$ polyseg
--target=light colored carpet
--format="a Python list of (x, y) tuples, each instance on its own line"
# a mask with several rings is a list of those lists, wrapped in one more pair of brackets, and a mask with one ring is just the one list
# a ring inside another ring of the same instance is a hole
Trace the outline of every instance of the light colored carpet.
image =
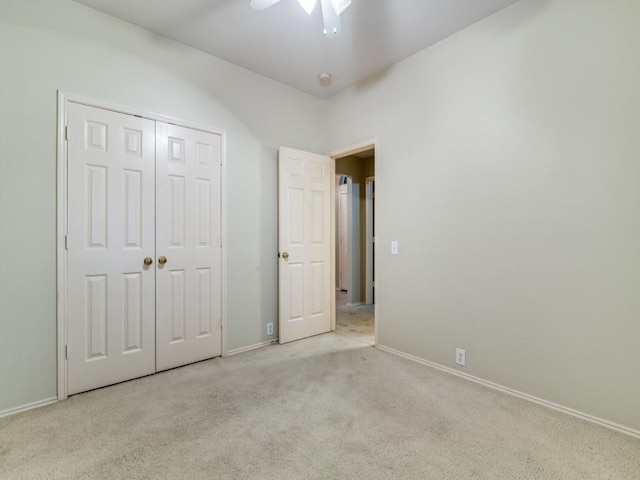
[(354, 337), (332, 333), (282, 346), (276, 345), (224, 359), (216, 359), (76, 396), (67, 401), (0, 420), (0, 479), (486, 479), (563, 479), (638, 479), (640, 470), (640, 441), (377, 350)]

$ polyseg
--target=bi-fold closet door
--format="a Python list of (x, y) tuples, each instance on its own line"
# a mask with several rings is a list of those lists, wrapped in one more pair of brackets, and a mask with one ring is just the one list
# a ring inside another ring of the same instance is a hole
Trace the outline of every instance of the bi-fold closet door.
[(69, 102), (67, 116), (67, 392), (73, 394), (221, 355), (221, 176), (221, 135)]

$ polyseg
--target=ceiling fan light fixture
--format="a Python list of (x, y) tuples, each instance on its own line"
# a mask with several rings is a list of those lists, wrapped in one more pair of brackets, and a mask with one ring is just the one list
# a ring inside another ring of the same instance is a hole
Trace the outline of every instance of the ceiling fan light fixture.
[(307, 14), (311, 15), (317, 3), (317, 0), (298, 0), (298, 2), (303, 9), (307, 12)]
[(324, 30), (323, 31), (325, 38), (334, 38), (338, 36), (341, 30), (341, 24), (340, 17), (337, 15), (332, 3), (332, 0), (321, 0)]
[[(335, 38), (341, 33), (341, 27), (340, 14), (344, 12), (351, 4), (352, 0), (320, 0), (321, 8), (323, 19), (323, 33), (326, 38)], [(279, 2), (281, 0), (249, 0), (250, 5), (255, 9), (259, 10), (263, 10)], [(319, 0), (297, 0), (300, 6), (306, 11), (308, 15), (312, 14)]]

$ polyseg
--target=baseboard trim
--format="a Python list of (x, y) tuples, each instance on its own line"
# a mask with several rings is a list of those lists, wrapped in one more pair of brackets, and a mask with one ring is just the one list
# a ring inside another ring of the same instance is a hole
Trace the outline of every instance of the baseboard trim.
[(246, 352), (257, 349), (277, 343), (277, 339), (275, 340), (270, 340), (266, 341), (256, 344), (231, 350), (228, 351), (225, 356), (226, 357)]
[(581, 419), (619, 432), (636, 438), (640, 438), (640, 431), (581, 412), (568, 407), (551, 402), (483, 379), (442, 365), (383, 345), (378, 345), (377, 348), (383, 351), (427, 366), (444, 372), (502, 392), (537, 404)]
[(0, 418), (24, 412), (37, 408), (52, 404), (58, 401), (57, 397), (53, 397), (46, 399), (42, 400), (21, 406), (2, 411), (0, 411)]
[(361, 306), (362, 304), (362, 302), (359, 302), (355, 303), (347, 303), (346, 305), (349, 307), (354, 307)]

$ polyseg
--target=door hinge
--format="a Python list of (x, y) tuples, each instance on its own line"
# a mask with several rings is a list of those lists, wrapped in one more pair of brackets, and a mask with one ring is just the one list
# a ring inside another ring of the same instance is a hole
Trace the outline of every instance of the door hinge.
[(68, 250), (68, 237), (69, 236), (65, 235), (64, 240), (64, 246), (65, 250)]
[(372, 243), (375, 243), (376, 239), (374, 235), (372, 238)]
[(68, 126), (65, 126), (65, 134), (64, 132), (65, 140), (67, 140), (68, 142), (69, 139)]
[(372, 282), (372, 288), (375, 288), (375, 282), (376, 281)]
[(65, 345), (65, 359), (68, 360), (69, 358), (69, 356), (68, 345)]

